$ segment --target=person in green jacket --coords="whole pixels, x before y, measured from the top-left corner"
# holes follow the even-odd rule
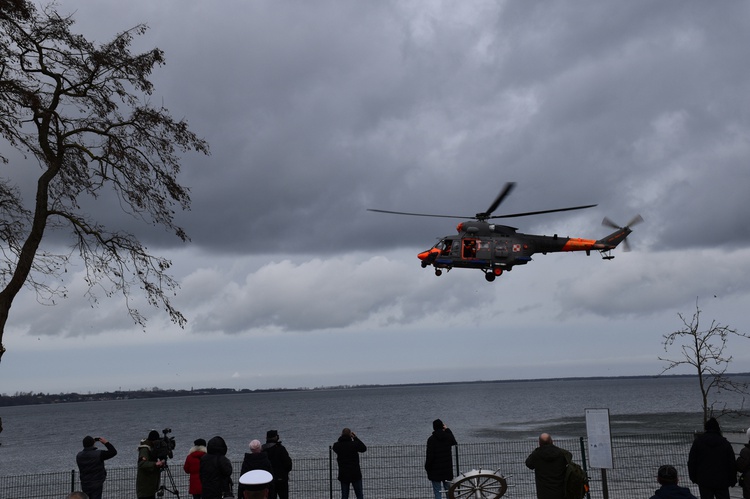
[[[156,458],[153,451],[154,442],[160,438],[159,433],[153,429],[149,434],[147,438],[141,441],[138,447],[138,455],[136,485],[136,494],[139,499],[155,499],[160,483],[160,473],[165,463],[165,461]]]

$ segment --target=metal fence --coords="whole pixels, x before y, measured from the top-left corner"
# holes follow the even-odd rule
[[[614,469],[606,470],[606,481],[609,497],[650,497],[658,486],[655,480],[656,471],[661,464],[674,464],[682,478],[681,485],[688,486],[686,463],[693,436],[692,432],[654,435],[612,436]],[[425,452],[424,445],[403,445],[399,446],[370,446],[361,459],[365,497],[372,499],[423,499],[432,497],[432,490],[423,468]],[[528,440],[462,444],[458,445],[454,452],[456,474],[478,469],[497,471],[507,479],[508,490],[504,498],[536,498],[533,472],[525,467],[524,461],[537,442]],[[327,456],[316,458],[296,458],[290,478],[290,497],[297,499],[331,499],[340,497],[335,458],[329,447]],[[39,498],[63,499],[70,491],[79,488],[77,469],[68,472],[20,475],[0,477],[0,499]],[[109,468],[104,490],[104,498],[134,498],[136,468]],[[181,462],[170,461],[170,469],[179,497],[188,499],[188,475],[183,472]],[[584,454],[586,446],[585,438],[556,440],[556,445],[570,450],[577,462],[587,463]],[[604,497],[601,469],[590,470],[590,497],[597,499]],[[233,462],[235,484],[242,462]],[[167,491],[164,497],[177,497]],[[690,486],[696,496],[697,488]]]

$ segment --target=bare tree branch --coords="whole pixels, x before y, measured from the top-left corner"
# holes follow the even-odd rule
[[[179,283],[167,274],[171,261],[151,254],[135,235],[110,229],[81,211],[81,200],[116,195],[123,211],[152,225],[160,225],[184,241],[189,240],[185,231],[174,223],[175,211],[190,209],[189,190],[178,182],[181,155],[188,151],[209,153],[208,144],[190,131],[185,120],[174,120],[167,109],[149,105],[147,98],[154,90],[149,79],[154,68],[164,64],[164,53],[157,48],[141,54],[131,54],[130,47],[134,37],[142,35],[148,28],[143,24],[117,34],[112,40],[99,46],[72,32],[73,18],[60,16],[51,5],[39,10],[25,0],[6,0],[0,7],[0,138],[37,161],[40,168],[33,204],[24,201],[10,179],[0,178],[0,312],[0,359],[4,351],[2,339],[12,302],[24,285],[49,296],[65,295],[65,290],[46,286],[49,277],[64,272],[71,254],[48,254],[39,248],[49,228],[64,229],[73,236],[73,248],[85,265],[90,297],[95,302],[97,288],[109,296],[117,292],[125,297],[128,310],[135,322],[145,327],[145,317],[132,304],[131,295],[140,287],[151,305],[166,310],[174,322],[183,327],[186,319],[169,301]]]
[[[711,401],[711,395],[725,391],[748,395],[748,384],[734,380],[725,374],[733,356],[726,354],[728,340],[730,336],[748,338],[747,335],[713,320],[707,329],[701,330],[700,326],[701,312],[696,298],[696,309],[690,320],[682,314],[678,315],[684,326],[679,330],[662,336],[665,351],[675,344],[679,345],[681,357],[674,359],[658,357],[667,364],[661,374],[681,366],[689,366],[696,370],[701,396],[704,422],[712,416],[736,413],[742,409],[723,407],[717,410],[717,403]]]

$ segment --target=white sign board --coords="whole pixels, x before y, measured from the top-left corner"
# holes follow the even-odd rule
[[[585,409],[586,424],[588,444],[588,459],[591,468],[609,469],[613,468],[612,446],[611,441],[609,414],[609,409]]]

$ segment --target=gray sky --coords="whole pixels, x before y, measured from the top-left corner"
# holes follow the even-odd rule
[[[193,240],[188,244],[139,226],[113,209],[104,216],[144,236],[152,251],[172,260],[182,287],[174,301],[190,321],[184,331],[171,325],[163,313],[142,306],[150,318],[146,332],[133,325],[119,298],[87,301],[79,267],[67,274],[68,298],[51,307],[39,304],[30,290],[14,303],[4,341],[8,349],[0,367],[0,393],[203,387],[256,388],[571,376],[658,374],[664,367],[658,356],[680,357],[677,348],[665,354],[661,336],[683,326],[677,314],[693,315],[697,298],[706,327],[714,319],[749,334],[750,150],[750,3],[626,2],[255,1],[129,0],[59,0],[60,12],[75,14],[75,30],[100,43],[143,21],[151,30],[134,41],[137,49],[163,48],[168,62],[154,74],[154,102],[161,102],[210,143],[212,156],[185,155],[181,180],[192,189],[193,207],[178,218]],[[623,224],[639,212],[645,219],[629,238],[633,251],[604,262],[597,254],[537,254],[533,262],[487,284],[481,272],[456,269],[440,277],[420,267],[415,255],[454,230],[458,221],[376,214],[366,208],[455,214],[483,212],[508,180],[519,183],[498,214],[598,203],[595,209],[511,220],[522,232],[598,239],[612,230],[600,225],[604,215]],[[750,341],[730,340],[733,371],[750,371]]]

